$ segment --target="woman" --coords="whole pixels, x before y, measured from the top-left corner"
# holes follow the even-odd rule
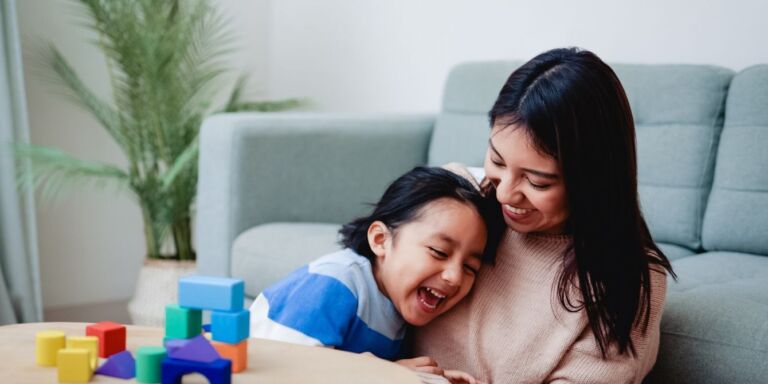
[[[571,383],[639,383],[654,365],[658,349],[660,320],[665,298],[666,274],[674,275],[668,260],[653,241],[640,210],[638,199],[634,124],[627,97],[615,73],[593,53],[576,49],[556,49],[539,55],[512,73],[503,87],[489,115],[492,128],[484,166],[486,177],[482,185],[501,202],[507,230],[497,252],[496,265],[482,270],[473,293],[452,311],[416,332],[413,342],[416,356],[430,356],[442,367],[467,371],[481,380],[496,383]]]

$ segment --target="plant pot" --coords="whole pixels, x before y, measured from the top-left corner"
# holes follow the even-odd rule
[[[165,309],[166,305],[178,302],[178,278],[195,273],[196,267],[195,261],[182,261],[147,259],[140,271],[134,296],[127,306],[133,325],[163,326],[165,321]]]

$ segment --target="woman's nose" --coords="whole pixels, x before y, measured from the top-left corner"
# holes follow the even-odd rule
[[[500,203],[504,203],[509,204],[519,202],[522,200],[522,195],[519,190],[517,184],[510,178],[503,178],[498,180],[496,184],[496,193],[497,199]]]

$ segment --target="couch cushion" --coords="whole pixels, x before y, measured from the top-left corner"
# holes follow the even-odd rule
[[[685,382],[708,383],[752,383],[763,382],[768,375],[768,283],[768,258],[764,256],[723,252],[710,252],[673,261],[673,267],[679,277],[679,282],[669,284],[666,308],[662,320],[661,346],[655,369],[649,381],[656,383],[676,382],[685,377]]]
[[[340,225],[336,224],[314,223],[270,223],[251,228],[237,237],[233,244],[232,253],[231,276],[244,279],[246,296],[256,297],[263,289],[284,277],[294,270],[323,255],[339,250],[341,247],[337,242]]]
[[[674,260],[678,259],[695,254],[695,252],[687,248],[681,247],[673,244],[663,243],[657,243],[662,252],[666,255],[669,260]]]
[[[734,77],[728,95],[725,123],[718,151],[714,176],[714,181],[704,221],[703,232],[704,247],[708,250],[724,250],[763,254],[768,254],[768,149],[768,65],[760,65],[743,70]]]
[[[653,235],[656,240],[695,249],[701,246],[701,226],[705,204],[711,185],[715,154],[723,120],[725,99],[732,72],[721,67],[685,65],[614,65],[613,67],[623,84],[630,102],[636,126],[639,190],[643,212]]]

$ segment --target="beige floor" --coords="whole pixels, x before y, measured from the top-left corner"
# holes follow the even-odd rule
[[[48,308],[44,310],[44,321],[51,322],[88,322],[111,321],[123,324],[130,324],[130,319],[127,308],[128,300],[91,304],[59,308]]]

